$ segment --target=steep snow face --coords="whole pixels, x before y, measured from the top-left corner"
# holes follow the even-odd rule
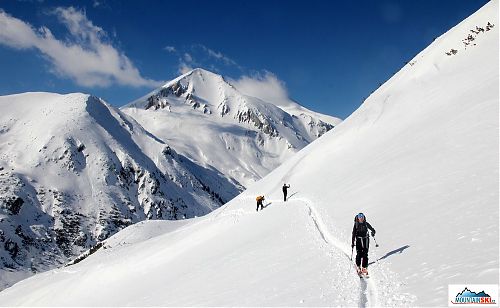
[[[171,81],[161,88],[120,109],[134,118],[150,131],[174,146],[181,153],[206,166],[213,166],[228,176],[246,186],[261,178],[305,146],[338,124],[340,119],[314,113],[292,102],[283,109],[269,102],[265,102],[257,98],[243,95],[221,76],[202,69],[196,69]]]
[[[3,305],[167,306],[447,306],[449,284],[497,284],[499,271],[498,202],[498,81],[498,1],[491,1],[476,13],[435,41],[364,102],[360,109],[333,130],[307,147],[226,205],[204,217],[178,222],[145,222],[131,226],[108,240],[100,250],[74,266],[37,275],[1,292],[0,301]],[[363,211],[376,230],[377,249],[372,243],[369,256],[371,279],[360,281],[352,268],[350,243],[354,214]],[[267,200],[263,211],[255,212],[255,197],[263,193]],[[474,36],[475,45],[464,45],[463,41],[477,26],[485,30]],[[282,202],[281,187],[284,182],[291,184],[288,202]],[[453,55],[446,55],[452,49],[459,50]],[[494,26],[486,31],[488,22]]]
[[[6,285],[22,276],[59,265],[130,224],[146,219],[178,219],[204,215],[236,196],[242,188],[236,183],[230,182],[216,170],[198,166],[166,144],[148,133],[136,122],[97,98],[82,94],[61,95],[48,93],[27,93],[0,97],[0,257],[1,283]]]

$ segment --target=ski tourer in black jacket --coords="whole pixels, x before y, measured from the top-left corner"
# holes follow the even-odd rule
[[[283,193],[284,197],[284,201],[286,201],[287,193],[287,189],[290,188],[290,185],[284,184],[282,188]]]
[[[355,221],[352,233],[352,247],[356,246],[356,266],[367,269],[368,265],[369,236],[368,231],[369,229],[372,233],[372,236],[374,236],[376,232],[374,228],[367,222],[365,217],[360,213],[355,217]]]
[[[368,222],[364,221],[362,222],[356,221],[353,228],[352,235],[352,245],[354,245],[356,237],[367,238],[368,236],[368,230],[372,231],[372,235],[373,235],[377,232],[375,230]]]

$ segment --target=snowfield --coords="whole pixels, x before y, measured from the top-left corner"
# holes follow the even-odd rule
[[[437,39],[369,97],[358,110],[333,130],[309,145],[227,204],[205,216],[183,221],[148,221],[130,226],[107,240],[102,248],[78,264],[39,274],[0,292],[0,304],[8,306],[360,306],[447,306],[449,284],[498,284],[499,273],[498,192],[499,145],[498,140],[499,91],[498,1],[491,1],[470,17]],[[354,215],[362,211],[376,231],[377,249],[371,241],[369,279],[361,280],[356,276],[351,260],[350,239]],[[265,210],[255,212],[255,195],[266,195]],[[289,200],[283,203],[281,191],[282,183],[290,183]],[[477,26],[484,29],[473,35],[473,44],[467,37]],[[453,49],[458,51],[447,55]]]

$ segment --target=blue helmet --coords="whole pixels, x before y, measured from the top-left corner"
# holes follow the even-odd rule
[[[365,215],[362,213],[360,213],[356,215],[356,218],[359,219],[365,219]]]

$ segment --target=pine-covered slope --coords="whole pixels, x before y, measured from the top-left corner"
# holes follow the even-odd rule
[[[80,94],[26,93],[0,97],[0,259],[1,281],[5,284],[17,280],[19,276],[26,275],[62,264],[123,228],[144,219],[183,219],[206,214],[228,201],[243,189],[237,182],[230,182],[215,169],[208,167],[200,167],[178,153],[170,146],[147,132],[135,121],[96,97]]]
[[[172,144],[181,153],[206,166],[213,166],[226,175],[246,186],[261,178],[305,146],[319,137],[339,123],[339,119],[315,113],[293,103],[281,108],[272,102],[266,102],[254,97],[243,95],[221,76],[202,69],[195,69],[169,82],[162,87],[135,101],[121,108],[123,112],[133,117],[147,129],[156,135]]]

